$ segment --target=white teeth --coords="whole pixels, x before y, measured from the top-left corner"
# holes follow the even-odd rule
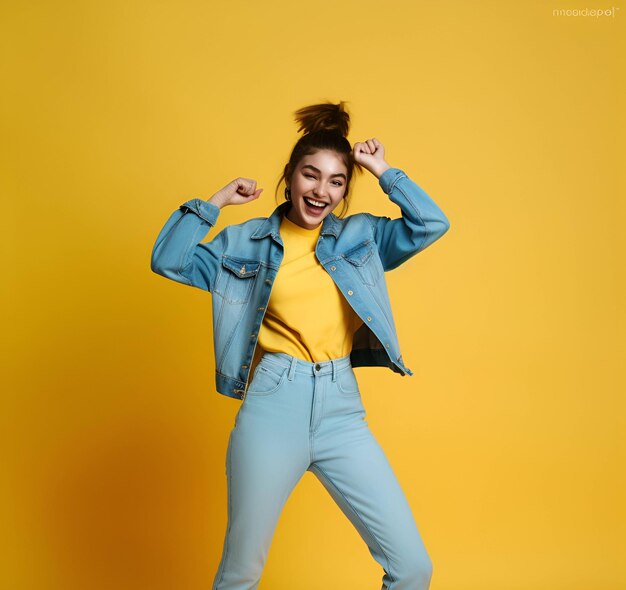
[[[305,198],[305,201],[310,204],[317,207],[322,208],[326,205],[325,203],[317,201],[313,199],[309,198]]]

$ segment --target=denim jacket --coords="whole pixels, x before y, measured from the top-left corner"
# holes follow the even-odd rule
[[[229,397],[243,399],[260,351],[256,351],[258,335],[270,297],[273,283],[283,259],[283,244],[279,230],[282,217],[290,206],[289,202],[279,204],[269,218],[259,217],[223,228],[210,242],[200,243],[216,223],[221,208],[208,201],[195,198],[186,202],[173,212],[158,235],[152,252],[151,269],[166,278],[211,292],[217,392]],[[384,366],[402,375],[414,373],[405,365],[401,354],[385,279],[384,272],[395,268],[440,238],[450,227],[448,219],[431,198],[399,168],[389,168],[379,178],[379,186],[401,210],[403,216],[396,219],[364,213],[353,214],[342,219],[331,213],[324,218],[315,250],[316,257],[363,322],[354,335],[350,357],[352,366]]]

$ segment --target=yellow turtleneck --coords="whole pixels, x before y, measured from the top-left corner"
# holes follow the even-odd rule
[[[305,229],[283,216],[280,228],[280,233],[284,246],[284,257],[274,282],[264,319],[260,329],[258,343],[262,351],[282,352],[313,363],[345,356],[351,352],[353,334],[362,322],[316,257],[314,251],[323,224],[314,229]]]

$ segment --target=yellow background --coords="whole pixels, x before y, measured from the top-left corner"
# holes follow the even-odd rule
[[[376,137],[384,143],[389,164],[404,169],[439,204],[451,221],[450,233],[387,277],[404,358],[413,378],[374,368],[357,369],[370,425],[398,474],[435,567],[431,590],[614,590],[625,587],[624,376],[624,75],[624,9],[613,17],[555,17],[553,8],[611,7],[602,3],[467,1],[257,2],[16,2],[1,9],[1,57],[2,325],[2,587],[13,590],[189,590],[210,588],[221,554],[226,518],[225,449],[239,402],[215,393],[209,294],[168,281],[150,272],[149,259],[154,239],[171,212],[190,197],[207,198],[236,176],[254,177],[265,191],[255,204],[223,210],[217,228],[274,210],[273,189],[297,136],[291,113],[301,106],[327,100],[347,100],[353,119],[351,142]],[[382,573],[356,531],[310,472],[290,496],[278,526],[259,589],[380,589]],[[395,216],[399,213],[368,173],[356,180],[352,210]]]

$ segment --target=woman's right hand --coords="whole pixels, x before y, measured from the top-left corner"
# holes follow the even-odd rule
[[[208,201],[216,205],[221,208],[227,205],[234,205],[248,203],[258,198],[264,189],[256,189],[256,180],[239,177],[231,182],[212,196]]]

